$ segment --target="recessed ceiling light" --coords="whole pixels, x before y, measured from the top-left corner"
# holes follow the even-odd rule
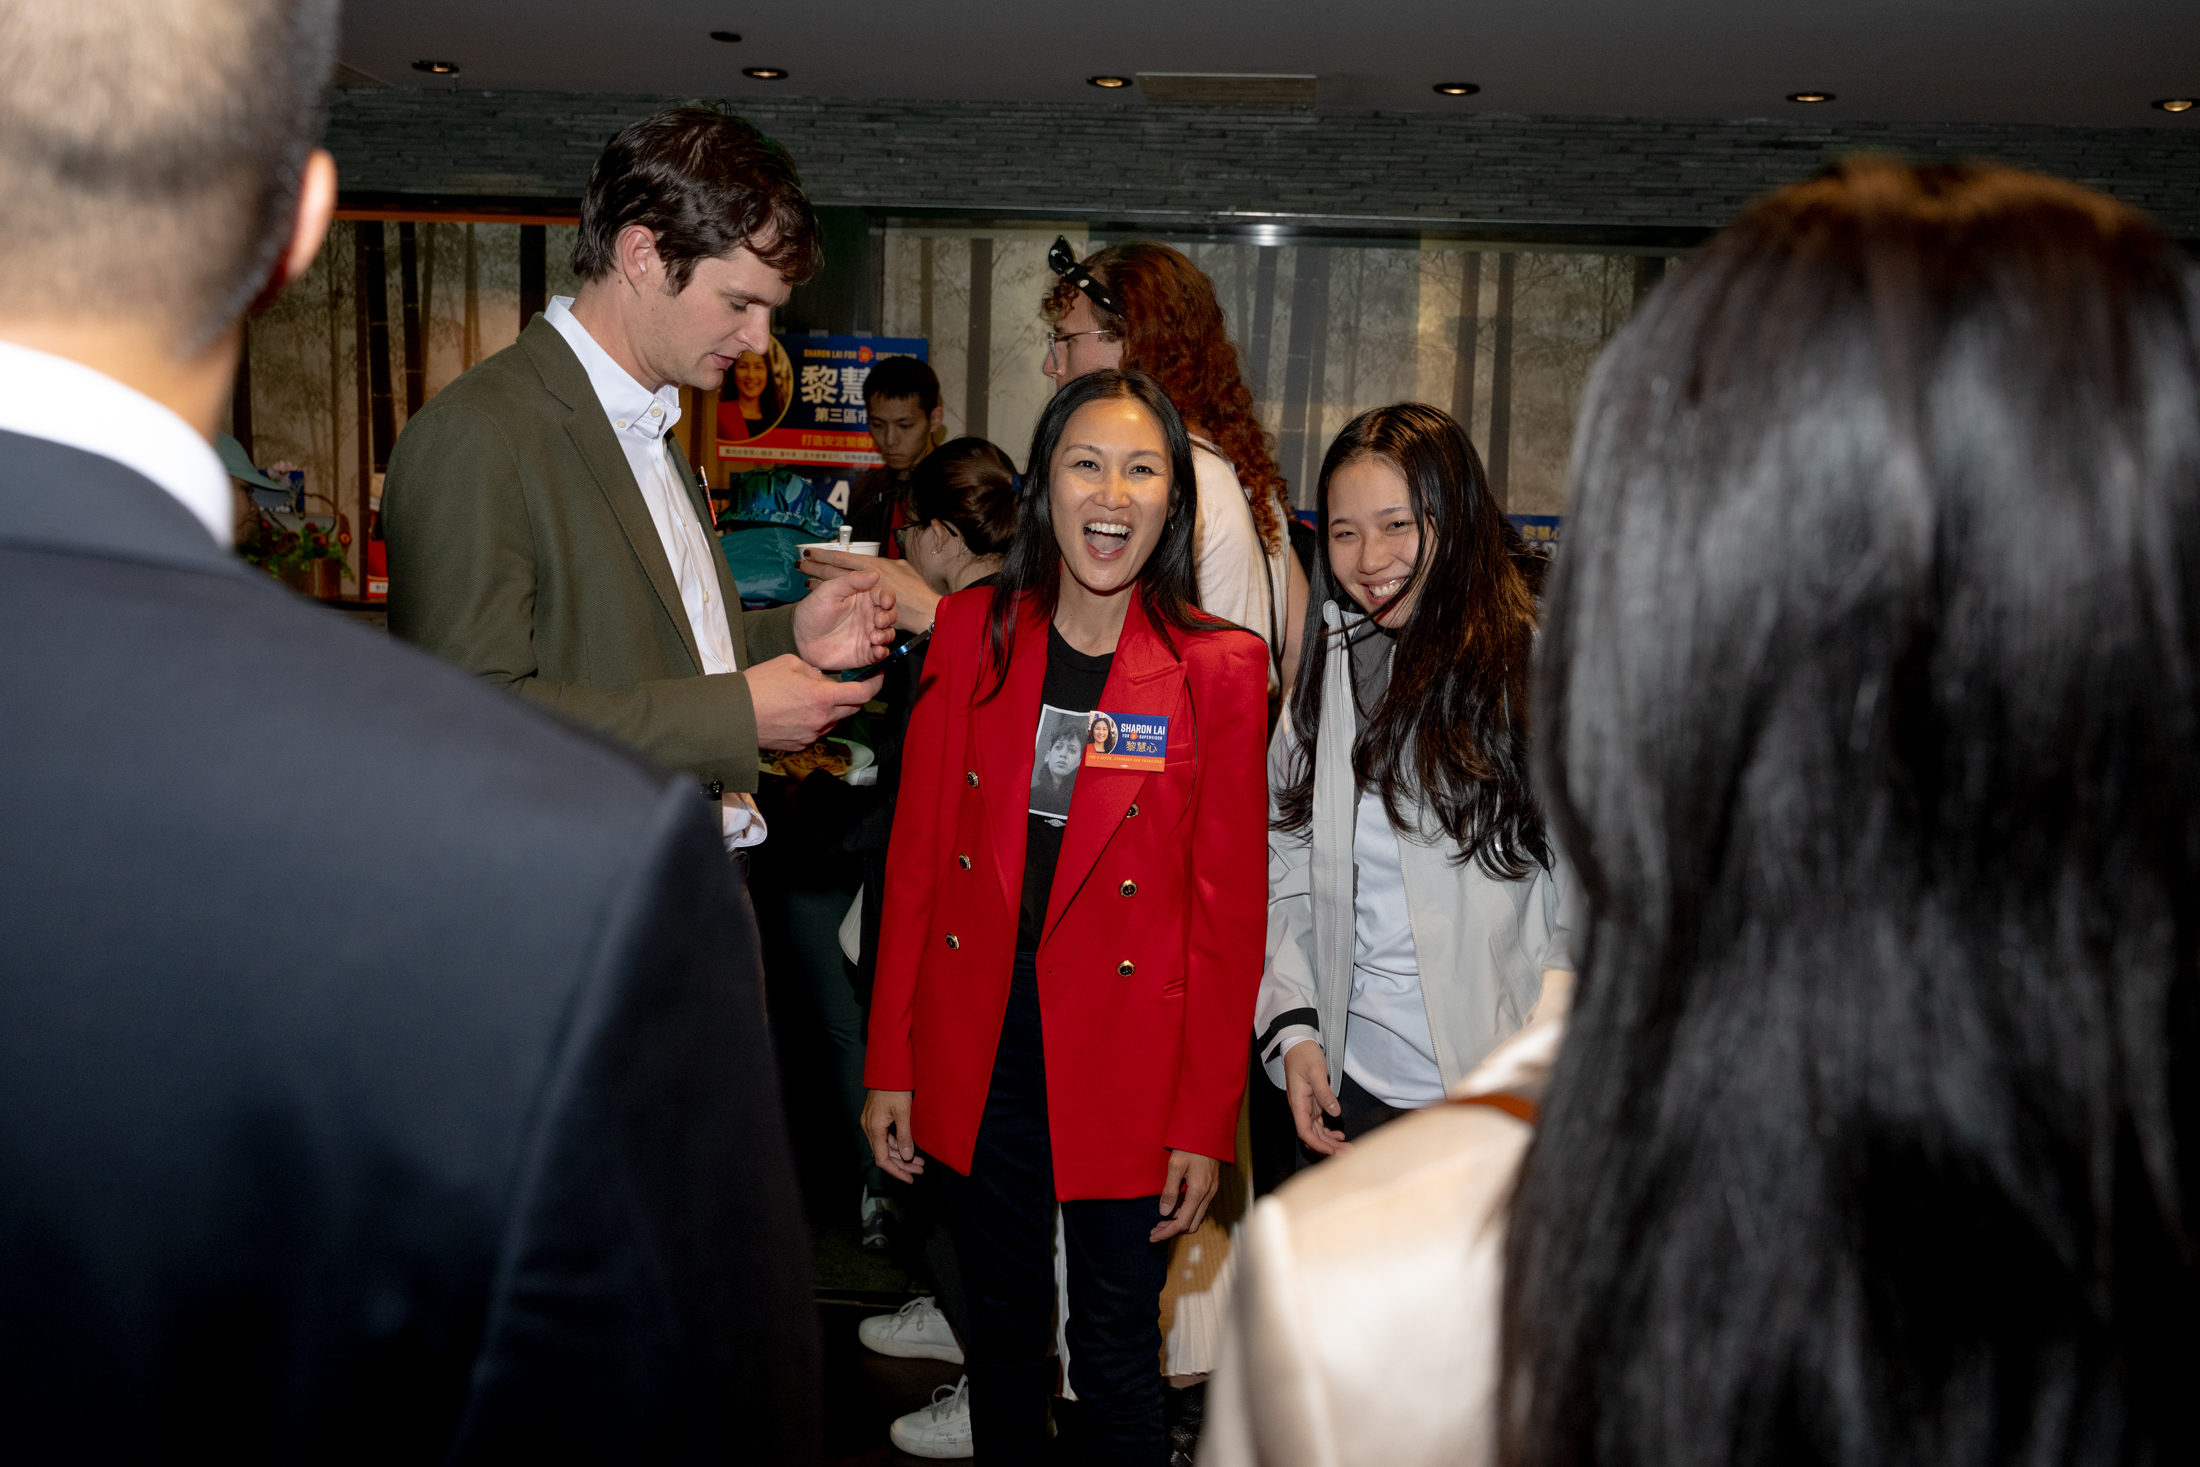
[[[754,79],[767,80],[785,79],[790,75],[786,69],[773,67],[751,67],[743,69],[743,75]]]
[[[715,30],[709,33],[710,38],[716,41],[724,43],[738,43],[743,39],[739,33],[726,30]]]
[[[1435,83],[1432,89],[1437,93],[1449,96],[1467,96],[1477,94],[1481,88],[1476,84],[1461,82]]]
[[[1824,91],[1801,91],[1796,93],[1788,94],[1786,99],[1791,102],[1804,104],[1827,103],[1836,100],[1835,94]]]
[[[2171,98],[2154,101],[2152,104],[2155,108],[2173,113],[2181,113],[2192,110],[2200,104],[2200,99],[2190,98]]]
[[[437,60],[424,60],[412,62],[412,69],[424,73],[441,76],[456,76],[460,71],[460,66],[456,62]]]
[[[1131,84],[1128,77],[1110,75],[1095,75],[1087,78],[1088,84],[1103,89],[1119,89],[1127,87]]]

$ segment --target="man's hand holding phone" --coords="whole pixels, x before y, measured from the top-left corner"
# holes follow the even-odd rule
[[[911,654],[924,646],[931,639],[932,629],[928,628],[897,646],[882,659],[863,667],[842,672],[838,675],[843,681],[852,682],[864,681],[881,675]]]
[[[837,722],[854,714],[879,693],[883,680],[875,675],[858,682],[844,682],[834,675],[819,671],[794,654],[786,654],[745,670],[755,714],[759,747],[786,752],[806,748],[828,733]]]

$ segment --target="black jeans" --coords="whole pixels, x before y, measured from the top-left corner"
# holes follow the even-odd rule
[[[1033,956],[1020,952],[970,1173],[965,1178],[933,1158],[924,1176],[942,1192],[970,1298],[966,1366],[970,1382],[974,1456],[995,1466],[1045,1461],[1053,1366],[1048,1357],[1055,1299],[1052,1257],[1054,1190],[1039,1002]],[[1069,1287],[1070,1383],[1080,1401],[1089,1461],[1159,1467],[1167,1462],[1160,1370],[1159,1300],[1170,1246],[1147,1241],[1159,1218],[1157,1197],[1063,1201]]]

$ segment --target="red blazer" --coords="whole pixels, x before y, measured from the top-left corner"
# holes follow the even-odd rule
[[[1254,635],[1235,629],[1162,635],[1133,599],[1099,706],[1170,718],[1166,768],[1155,772],[1080,768],[1037,957],[1056,1193],[1061,1200],[1158,1195],[1172,1147],[1232,1161],[1254,1003],[1263,965],[1266,907],[1266,651]],[[1021,902],[1029,791],[1047,650],[1047,620],[1029,609],[1020,621],[1006,685],[989,703],[976,700],[993,683],[983,644],[990,587],[954,595],[941,604],[910,729],[890,846],[865,1075],[871,1089],[913,1090],[913,1140],[938,1163],[968,1173],[1005,1013]]]

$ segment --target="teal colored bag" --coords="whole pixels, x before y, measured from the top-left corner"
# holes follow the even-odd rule
[[[728,486],[727,501],[714,522],[723,552],[744,604],[776,604],[801,600],[808,584],[798,568],[800,544],[837,539],[855,470],[837,469],[807,474],[781,465],[736,476]]]

